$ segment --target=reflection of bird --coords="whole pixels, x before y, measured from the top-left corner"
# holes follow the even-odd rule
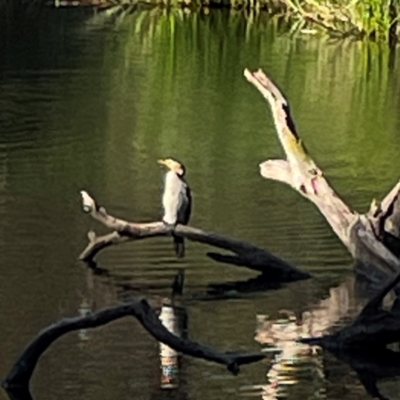
[[[184,282],[185,278],[185,270],[181,268],[175,276],[171,285],[172,291],[172,297],[174,297],[176,295],[182,295],[183,291]]]
[[[192,202],[190,189],[184,178],[185,172],[185,168],[183,164],[171,158],[158,160],[158,163],[165,165],[170,169],[165,175],[164,190],[162,200],[164,211],[163,222],[168,225],[176,226],[178,224],[187,225],[190,218]],[[174,241],[175,251],[178,257],[184,257],[184,239],[181,237],[173,235]]]

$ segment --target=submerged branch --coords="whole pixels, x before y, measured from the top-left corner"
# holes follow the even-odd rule
[[[95,312],[89,315],[63,319],[42,330],[23,352],[13,366],[2,385],[7,390],[17,387],[28,387],[32,375],[40,357],[49,347],[53,342],[66,333],[80,329],[95,328],[127,316],[134,316],[155,339],[184,354],[225,365],[232,374],[238,374],[241,365],[252,363],[263,359],[264,355],[259,353],[247,354],[236,352],[221,352],[212,348],[190,340],[181,338],[169,332],[160,321],[157,315],[146,300],[142,299],[127,304],[114,307]]]
[[[190,240],[233,252],[236,255],[225,255],[217,253],[207,253],[212,258],[218,261],[259,271],[272,281],[287,282],[310,278],[310,274],[299,269],[274,255],[266,250],[240,240],[226,237],[185,225],[178,224],[173,231],[174,235],[181,236]],[[90,261],[104,248],[129,241],[142,240],[146,238],[171,235],[172,229],[162,222],[141,223],[131,222],[116,218],[108,214],[104,207],[100,207],[87,192],[82,191],[83,209],[90,214],[93,218],[114,231],[109,234],[97,237],[93,232],[89,232],[89,243],[87,247],[80,255],[80,259],[84,261]]]

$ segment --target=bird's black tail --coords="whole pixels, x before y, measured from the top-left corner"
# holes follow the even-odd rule
[[[185,249],[184,238],[179,236],[175,236],[175,234],[173,237],[175,252],[178,258],[183,258],[185,254]]]

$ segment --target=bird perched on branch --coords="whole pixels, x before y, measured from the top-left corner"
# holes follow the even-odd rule
[[[183,164],[176,160],[171,158],[157,160],[159,163],[168,167],[169,169],[165,176],[164,185],[164,190],[162,198],[162,202],[164,211],[163,221],[165,224],[174,228],[178,224],[187,225],[190,219],[192,204],[191,191],[184,177],[185,173],[185,168]],[[176,254],[179,258],[184,257],[185,248],[184,247],[184,239],[181,237],[173,234],[174,246]]]

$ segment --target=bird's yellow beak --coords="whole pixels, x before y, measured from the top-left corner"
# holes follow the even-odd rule
[[[170,158],[165,158],[167,159],[161,159],[157,160],[158,163],[164,165],[169,169],[178,173],[181,169],[181,165],[176,161]]]

